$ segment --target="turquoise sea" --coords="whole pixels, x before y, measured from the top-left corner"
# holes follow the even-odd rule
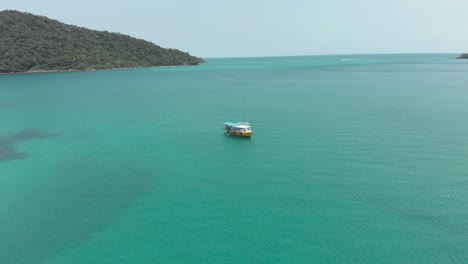
[[[0,263],[388,263],[468,263],[468,61],[454,60],[455,54],[421,54],[417,55],[361,55],[210,59],[201,66],[135,69],[110,71],[0,75]],[[251,139],[223,135],[222,122],[250,121],[255,132]]]

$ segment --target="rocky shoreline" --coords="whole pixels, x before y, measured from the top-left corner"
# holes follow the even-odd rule
[[[192,66],[190,65],[178,65],[176,66],[159,66],[139,67],[123,67],[119,68],[99,69],[90,69],[80,70],[76,69],[60,70],[34,70],[22,72],[6,72],[0,73],[0,75],[4,75],[23,74],[29,74],[50,73],[54,73],[75,72],[84,72],[105,71],[114,71],[119,70],[134,69],[155,68],[172,68],[177,67]]]

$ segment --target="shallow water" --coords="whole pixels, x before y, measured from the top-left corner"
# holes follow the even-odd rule
[[[111,71],[10,75],[0,75],[0,263],[468,263],[468,135],[468,66],[465,61],[450,59],[454,54],[429,54],[425,55],[365,55],[224,59],[208,59],[206,64],[195,67],[156,68]],[[223,135],[221,123],[239,120],[250,121],[256,134],[250,139]]]

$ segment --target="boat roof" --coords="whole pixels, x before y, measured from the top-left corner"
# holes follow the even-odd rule
[[[237,123],[230,122],[226,122],[222,124],[230,126],[234,127],[243,128],[249,128],[250,126],[251,125],[245,122],[235,122]],[[246,125],[247,124],[249,125]]]

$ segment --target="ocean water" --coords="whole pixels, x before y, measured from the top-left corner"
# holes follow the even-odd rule
[[[7,75],[0,75],[0,263],[361,263],[468,263],[468,63],[452,59],[455,54],[422,54],[418,55],[358,55],[225,59],[207,59],[207,63],[196,67],[153,68],[110,71]],[[255,132],[251,140],[225,135],[220,127],[224,121],[250,121]]]

